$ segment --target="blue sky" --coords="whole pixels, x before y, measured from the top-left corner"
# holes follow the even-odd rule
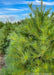
[[[28,17],[28,15],[30,12],[30,10],[27,4],[30,3],[28,4],[33,3],[33,5],[40,5],[40,0],[0,0],[0,21],[6,22],[8,20],[11,22],[15,22],[16,20],[16,22],[20,20],[26,18],[24,17]],[[53,12],[54,10],[54,0],[43,0],[43,5],[44,3],[47,7],[47,8],[51,7]]]

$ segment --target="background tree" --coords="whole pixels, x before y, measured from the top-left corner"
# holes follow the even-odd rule
[[[19,26],[18,25],[17,22],[15,25],[13,22],[13,24],[9,22],[4,23],[0,22],[0,54],[3,53],[1,54],[5,53],[6,49],[9,45],[10,40],[7,40],[8,35],[14,31],[15,31],[15,28]]]

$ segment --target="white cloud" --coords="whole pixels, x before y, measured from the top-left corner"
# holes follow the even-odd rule
[[[0,21],[4,22],[4,23],[8,21],[12,23],[20,21],[23,19],[25,19],[25,17],[28,17],[28,14],[21,14],[21,17],[17,15],[0,15]]]
[[[0,15],[0,18],[8,18],[12,16],[15,17],[20,17],[17,15]]]
[[[12,14],[25,11],[30,9],[28,8],[19,8],[21,9],[13,8],[0,8],[0,21],[5,22],[8,20],[11,22],[15,22],[21,19],[22,17],[22,20],[25,16],[25,13],[23,17],[23,15],[18,16],[17,14],[15,15],[4,15],[7,14]],[[20,16],[21,16],[21,17],[20,18]]]
[[[4,10],[5,10],[9,11],[7,10],[12,11],[19,11],[30,10],[27,8],[23,8],[19,9],[15,8],[4,8]]]
[[[30,14],[26,13],[24,14],[21,15],[23,16],[28,16]]]
[[[22,10],[28,10],[28,8],[19,8],[21,9],[15,8],[0,8],[0,12],[2,10],[9,10],[18,11],[16,10],[22,11],[20,10],[24,11]]]
[[[4,8],[4,10],[16,11],[20,9],[10,8]]]
[[[3,15],[6,14],[11,14],[21,12],[29,10],[29,8],[19,8],[21,9],[13,8],[0,8],[0,15],[3,14]]]
[[[29,4],[33,3],[33,5],[40,5],[41,3],[41,1],[40,0],[37,0],[33,1],[20,1],[16,2],[18,1],[14,2],[15,1],[11,2],[3,2],[5,1],[1,2],[5,5],[9,5],[20,4],[28,4],[29,2]],[[54,1],[51,2],[47,1],[49,2],[43,1],[43,4],[46,5],[54,5]]]
[[[41,3],[41,1],[37,0],[33,1],[26,1],[23,3],[27,4],[31,4],[32,3],[34,5],[40,5]],[[50,2],[47,2],[43,1],[43,5],[54,5],[54,1]]]
[[[11,22],[15,22],[17,17],[18,18],[20,17],[17,15],[0,15],[0,21],[5,22],[10,21]]]
[[[54,1],[52,2],[47,2],[43,1],[43,4],[46,5],[54,5]],[[35,1],[38,2],[40,4],[42,2],[38,0]]]
[[[18,15],[0,15],[0,21],[4,22],[4,23],[8,21],[12,23],[17,22],[17,21],[21,21],[22,19],[25,19],[25,17],[28,17],[28,14],[27,13],[26,14],[21,14],[19,17]],[[21,17],[20,16],[21,16]]]

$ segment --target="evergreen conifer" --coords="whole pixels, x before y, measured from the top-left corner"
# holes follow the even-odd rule
[[[30,19],[28,19],[30,20],[26,19],[27,23],[24,25],[20,25],[19,28],[16,29],[16,32],[10,33],[12,34],[8,37],[11,41],[10,45],[7,50],[6,59],[7,68],[5,72],[4,71],[5,75],[26,75],[26,74],[30,75],[30,73],[33,74],[31,73],[35,73],[34,75],[36,75],[36,73],[50,73],[54,73],[54,27],[53,14],[54,16],[53,12],[51,16],[50,14],[52,13],[50,13],[51,9],[47,10],[45,10],[45,6],[43,6],[43,1],[41,1],[41,7],[37,7],[37,5],[34,9],[32,5],[33,4],[29,5],[29,6],[32,12],[30,15]]]

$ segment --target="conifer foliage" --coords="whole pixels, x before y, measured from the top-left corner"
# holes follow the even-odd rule
[[[7,68],[5,72],[4,71],[5,75],[10,75],[8,74],[13,75],[24,75],[32,73],[53,73],[54,68],[53,64],[54,66],[54,27],[53,14],[54,16],[53,12],[52,14],[50,13],[51,9],[47,10],[45,10],[45,6],[43,6],[43,2],[41,0],[41,7],[37,7],[37,5],[34,9],[32,5],[33,4],[29,5],[29,6],[32,12],[30,15],[30,19],[28,20],[27,18],[26,21],[27,23],[24,25],[20,25],[16,30],[16,32],[11,33],[11,34],[8,38],[11,40],[10,45],[7,50],[6,58],[6,62]],[[50,18],[49,16],[50,14]]]
[[[18,27],[18,24],[14,23],[16,24],[13,23],[13,24],[9,22],[4,23],[0,22],[0,54],[4,54],[6,51],[6,49],[9,45],[9,40],[7,40],[8,35],[14,31],[15,31],[15,28]]]

